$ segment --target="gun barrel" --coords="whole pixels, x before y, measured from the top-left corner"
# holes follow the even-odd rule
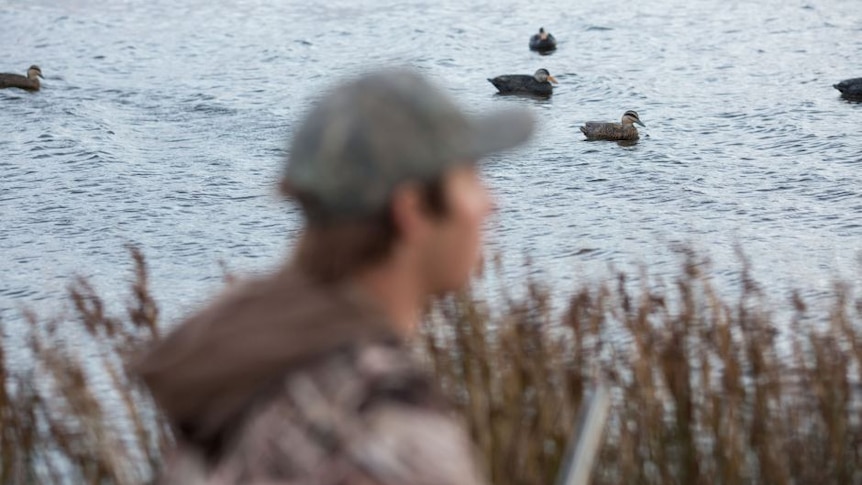
[[[572,438],[569,443],[565,461],[557,480],[557,485],[588,485],[593,467],[600,448],[605,425],[610,407],[610,399],[609,392],[604,384],[599,383],[591,394],[587,396],[582,404],[573,432]]]

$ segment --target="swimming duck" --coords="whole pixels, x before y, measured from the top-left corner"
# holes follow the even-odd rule
[[[0,73],[0,89],[5,88],[18,88],[30,91],[38,91],[40,88],[40,84],[39,77],[43,78],[41,70],[37,65],[31,65],[27,71],[27,76],[10,73]]]
[[[553,87],[551,83],[557,83],[557,80],[549,73],[547,69],[541,68],[536,71],[533,76],[527,75],[502,75],[489,80],[502,94],[530,94],[542,96],[550,96],[553,92]]]
[[[640,120],[637,112],[630,110],[624,113],[620,123],[592,122],[587,122],[580,129],[588,139],[595,140],[637,140],[639,137],[638,130],[632,125],[637,124],[646,127]]]
[[[533,35],[530,39],[529,46],[530,50],[542,52],[548,52],[556,49],[556,41],[553,35],[545,31],[543,27],[539,29],[539,33]]]
[[[843,98],[862,101],[862,78],[854,78],[842,81],[837,84],[833,85],[833,87],[841,92]]]

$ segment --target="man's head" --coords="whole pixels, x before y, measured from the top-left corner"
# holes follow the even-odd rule
[[[446,291],[464,284],[480,253],[481,227],[492,208],[491,198],[479,175],[477,161],[490,154],[523,143],[532,132],[532,118],[522,111],[498,113],[483,119],[469,119],[441,91],[410,70],[387,70],[365,76],[334,89],[315,106],[294,136],[282,187],[284,192],[299,202],[306,218],[306,231],[298,247],[297,263],[313,276],[328,282],[343,279],[376,264],[394,260],[412,267],[425,281],[430,291]]]

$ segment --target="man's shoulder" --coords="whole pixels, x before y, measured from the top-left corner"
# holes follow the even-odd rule
[[[445,401],[440,395],[432,378],[424,368],[418,364],[410,349],[395,339],[352,343],[325,353],[312,360],[285,373],[261,399],[254,412],[266,413],[269,408],[289,407],[295,410],[297,415],[306,419],[323,418],[323,409],[332,414],[332,420],[360,419],[375,408],[386,405],[395,405],[432,412],[443,413],[448,410]]]
[[[228,453],[226,468],[242,470],[242,475],[269,479],[318,480],[320,471],[327,470],[348,477],[362,476],[370,483],[480,483],[468,437],[438,395],[429,376],[416,362],[409,349],[393,342],[370,342],[336,350],[283,376],[276,385],[251,411],[238,434],[233,450]]]
[[[334,404],[345,409],[361,413],[378,404],[386,402],[439,410],[445,407],[445,403],[437,391],[436,385],[427,370],[418,364],[411,350],[399,341],[392,339],[358,343],[340,348],[326,354],[318,361],[285,376],[284,384],[289,388],[299,381],[310,380],[316,383]]]

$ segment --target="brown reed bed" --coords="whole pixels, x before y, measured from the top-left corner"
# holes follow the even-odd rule
[[[829,312],[814,316],[798,296],[788,305],[789,321],[778,321],[742,262],[742,293],[735,299],[719,295],[709,280],[709,267],[690,253],[672,285],[645,283],[635,290],[622,273],[610,284],[583,284],[563,304],[552,305],[549,289],[536,281],[521,283],[527,290],[522,298],[501,297],[485,303],[466,293],[441,300],[431,310],[416,345],[469,427],[492,482],[498,485],[550,484],[554,481],[580,403],[597,378],[609,384],[613,402],[599,459],[591,480],[597,484],[833,484],[862,483],[862,410],[859,387],[862,377],[862,306],[844,286],[837,285]],[[105,304],[86,280],[76,280],[68,290],[75,317],[45,321],[31,315],[28,339],[33,365],[22,371],[7,367],[0,346],[0,483],[78,483],[119,484],[147,482],[158,467],[171,435],[146,396],[125,371],[122,361],[161,333],[157,306],[150,295],[145,262],[139,251],[131,249],[135,274],[125,315],[108,315]]]
[[[130,285],[131,295],[124,315],[109,315],[103,300],[86,279],[75,279],[67,290],[74,313],[66,318],[40,319],[31,310],[24,314],[28,323],[26,339],[32,365],[22,370],[11,371],[5,358],[0,361],[0,484],[137,484],[149,481],[159,467],[165,450],[171,441],[166,423],[155,412],[146,394],[128,373],[124,364],[125,359],[159,336],[158,309],[149,292],[148,274],[143,254],[133,246],[130,250],[134,266],[134,278]],[[0,339],[0,358],[5,346]]]

